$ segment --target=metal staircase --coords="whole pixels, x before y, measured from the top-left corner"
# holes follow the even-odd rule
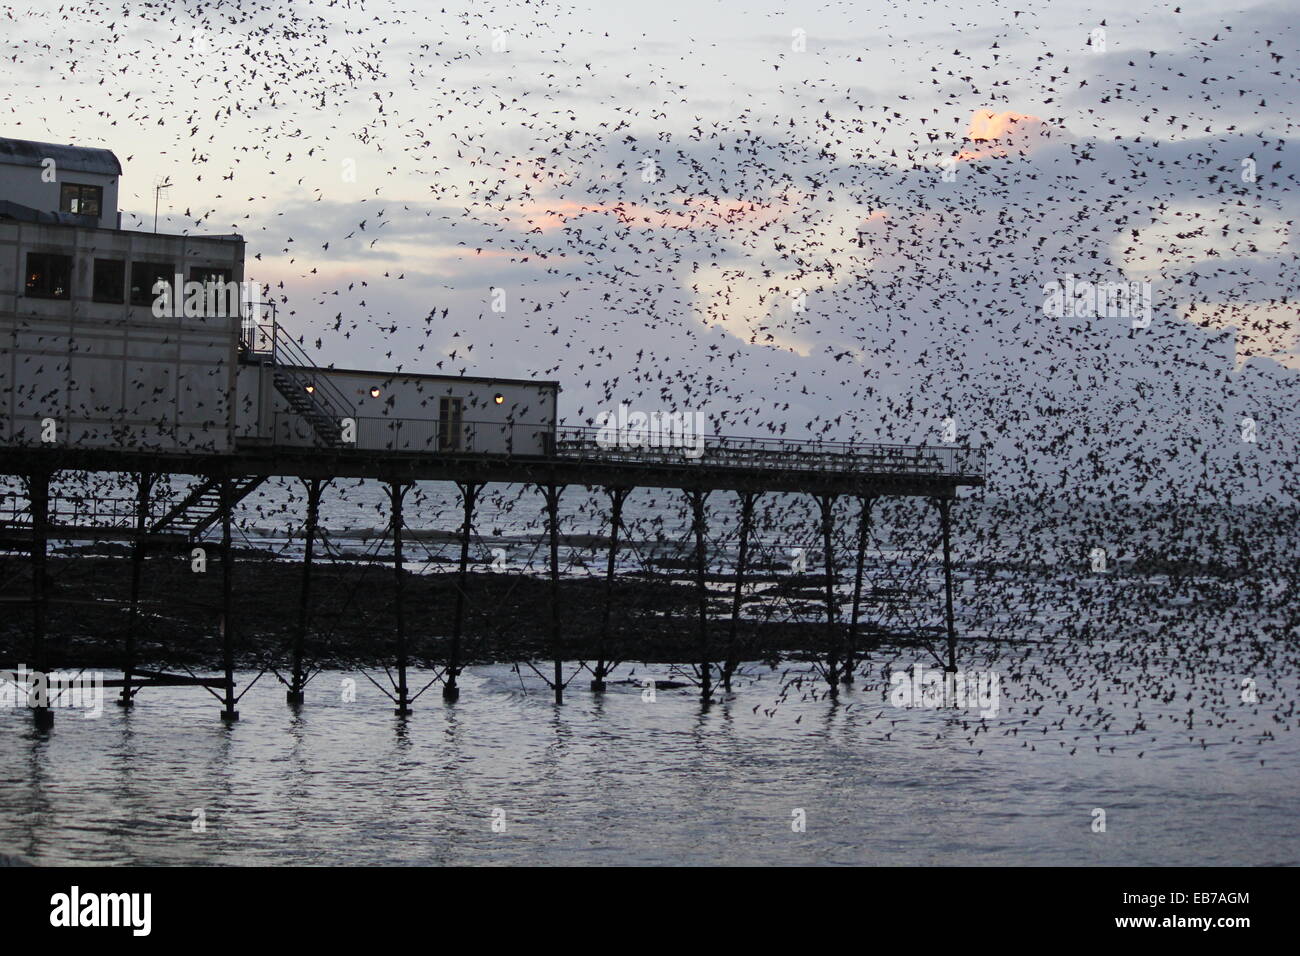
[[[309,369],[296,369],[290,366],[277,365],[272,367],[272,381],[277,391],[285,398],[291,409],[309,424],[320,445],[341,445],[342,426],[341,419],[349,416],[321,395],[323,388],[311,378]]]
[[[182,499],[150,527],[149,534],[155,534],[163,532],[184,533],[191,539],[197,539],[221,518],[220,478],[206,479],[196,486]],[[267,476],[246,476],[232,479],[231,505],[236,504],[267,480]]]
[[[273,320],[270,324],[245,320],[241,336],[241,349],[252,361],[260,361],[270,368],[275,389],[285,400],[293,412],[308,424],[318,445],[337,446],[342,444],[342,419],[355,417],[355,407],[327,375],[318,375],[316,366],[296,340]]]

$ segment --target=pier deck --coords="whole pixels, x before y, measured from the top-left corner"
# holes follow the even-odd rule
[[[200,476],[245,476],[315,478],[357,478],[404,482],[417,481],[490,482],[851,495],[908,495],[953,497],[958,487],[984,485],[983,452],[968,447],[795,441],[720,437],[706,439],[701,456],[692,458],[678,449],[601,447],[592,428],[560,428],[553,454],[536,456],[448,452],[357,450],[336,446],[313,447],[249,445],[224,454],[157,452],[125,449],[36,446],[9,447],[0,461],[0,474],[24,476],[36,471],[144,472]]]

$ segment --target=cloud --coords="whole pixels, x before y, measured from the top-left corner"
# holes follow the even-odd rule
[[[1057,133],[1038,116],[1010,111],[998,112],[985,108],[973,112],[966,136],[971,142],[989,144],[981,149],[964,149],[956,155],[957,162],[965,162],[1027,154]]]
[[[1238,372],[1252,358],[1264,358],[1290,369],[1300,372],[1300,319],[1293,304],[1264,300],[1260,302],[1234,302],[1194,303],[1184,307],[1183,318],[1203,328],[1235,331],[1233,370]]]
[[[998,113],[986,108],[974,111],[966,136],[971,140],[978,142],[1008,138],[1025,124],[1042,125],[1042,119],[1035,116],[1008,111]]]

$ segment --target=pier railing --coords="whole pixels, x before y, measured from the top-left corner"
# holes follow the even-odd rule
[[[561,427],[556,431],[555,448],[556,456],[594,461],[620,461],[807,472],[894,474],[903,476],[982,477],[984,470],[984,450],[966,447],[811,441],[714,436],[679,443],[682,447],[652,447],[637,444],[635,432],[627,442],[609,441],[601,429],[586,427]]]
[[[52,491],[48,500],[48,518],[51,529],[93,527],[106,530],[127,530],[134,527],[138,505],[134,497],[129,495],[84,494],[73,491]],[[0,495],[0,529],[31,529],[30,503],[26,493],[18,491],[2,491]],[[162,497],[164,503],[170,499]]]

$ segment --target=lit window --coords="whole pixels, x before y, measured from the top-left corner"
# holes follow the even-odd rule
[[[25,289],[26,295],[30,297],[65,299],[70,298],[71,273],[72,269],[70,256],[54,254],[28,253]]]

